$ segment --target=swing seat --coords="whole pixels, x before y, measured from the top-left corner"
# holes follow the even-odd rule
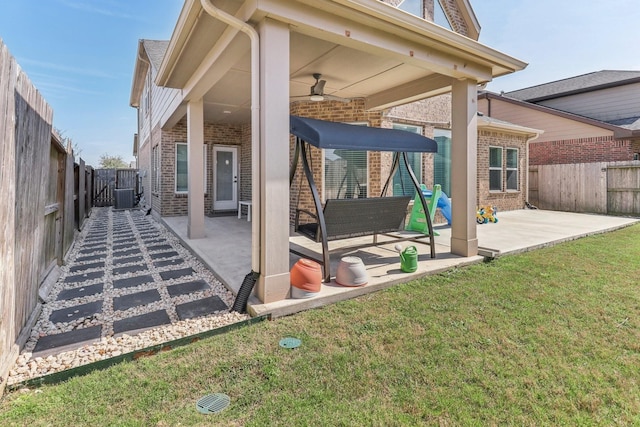
[[[375,236],[379,234],[393,232],[401,230],[407,213],[410,196],[398,196],[394,197],[341,199],[327,199],[323,211],[326,229],[325,236],[328,241],[371,235]],[[322,236],[316,215],[304,209],[297,209],[295,219],[294,230],[317,242],[321,241]],[[316,221],[300,224],[300,213],[312,218]]]

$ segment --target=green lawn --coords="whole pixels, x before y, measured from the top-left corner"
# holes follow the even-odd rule
[[[511,256],[415,281],[364,297],[269,322],[263,322],[149,358],[123,364],[57,385],[6,396],[0,405],[0,425],[174,426],[179,425],[382,425],[640,425],[640,224],[624,229],[517,256]],[[219,414],[203,415],[195,411],[195,402],[203,395],[222,391],[231,397],[231,406]],[[279,348],[278,341],[287,335],[302,339],[302,347],[290,350]]]

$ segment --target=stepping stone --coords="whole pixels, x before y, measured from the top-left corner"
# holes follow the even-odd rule
[[[82,274],[67,276],[64,281],[66,283],[80,283],[90,281],[99,278],[103,277],[105,271],[97,271],[95,272],[90,272]]]
[[[93,285],[62,290],[58,295],[57,300],[71,300],[76,298],[89,296],[99,294],[103,292],[103,283]]]
[[[133,265],[129,266],[119,267],[113,269],[113,274],[116,275],[146,271],[147,269],[146,265]]]
[[[134,330],[153,327],[171,323],[169,316],[165,310],[159,310],[153,312],[120,320],[113,322],[113,328],[114,334]]]
[[[34,354],[40,351],[47,350],[72,344],[100,338],[101,334],[101,326],[93,326],[93,327],[78,329],[63,333],[41,337],[38,341],[33,351]]]
[[[150,254],[150,258],[155,260],[156,259],[160,259],[174,257],[179,255],[178,252],[172,251],[168,252],[166,252]]]
[[[54,311],[50,314],[49,319],[52,323],[69,322],[81,318],[87,317],[102,311],[103,301],[99,299],[99,301],[92,302]]]
[[[212,314],[218,311],[223,311],[228,310],[227,305],[217,296],[211,297],[193,301],[176,306],[176,311],[180,320],[185,320]]]
[[[172,246],[168,244],[163,244],[165,245],[158,245],[148,246],[148,248],[147,248],[149,252],[158,251],[164,251],[173,249],[173,247]]]
[[[185,261],[181,258],[176,258],[174,259],[164,260],[153,262],[154,266],[158,268],[167,266],[172,265],[178,265],[183,263]]]
[[[210,287],[205,281],[201,280],[193,281],[167,286],[167,291],[171,297],[192,293],[205,290],[210,289]]]
[[[122,242],[135,241],[134,235],[132,233],[129,233],[125,234],[115,234],[113,235],[113,239],[114,243],[117,242]]]
[[[82,249],[78,251],[78,254],[85,255],[96,253],[105,253],[106,251],[106,246],[100,246],[96,247],[89,247]]]
[[[194,274],[194,270],[191,267],[183,269],[161,272],[159,273],[162,279],[165,280],[169,280],[185,276],[188,276]]]
[[[87,238],[85,238],[84,243],[85,246],[89,244],[98,245],[101,243],[106,243],[107,237],[106,235],[104,235],[99,236],[87,236]]]
[[[149,246],[163,244],[167,244],[167,242],[166,240],[162,238],[155,237],[153,238],[148,239],[146,238],[142,238],[143,241],[145,245]]]
[[[105,255],[103,254],[98,254],[94,255],[89,255],[76,258],[75,262],[81,262],[92,261],[97,260],[104,259]]]
[[[124,311],[128,309],[133,307],[146,305],[161,300],[161,297],[159,293],[155,288],[150,290],[136,293],[114,298],[113,301],[113,307],[114,311]]]
[[[123,257],[132,255],[137,254],[139,255],[141,251],[140,250],[139,248],[133,248],[135,249],[124,250],[120,250],[116,252],[113,253],[113,256],[117,258],[118,257]]]
[[[140,275],[142,276],[137,276],[120,279],[115,280],[113,283],[113,287],[117,289],[132,287],[135,287],[143,284],[155,282],[151,275]]]
[[[113,247],[114,252],[123,249],[127,249],[135,247],[137,247],[137,242],[133,241],[131,241],[127,243],[118,244],[114,244]]]
[[[69,271],[73,273],[86,270],[98,268],[102,268],[105,266],[105,262],[103,261],[87,264],[76,265],[70,268]]]
[[[113,265],[115,266],[127,264],[136,262],[140,262],[144,259],[143,258],[142,256],[132,256],[134,257],[118,258],[113,260]]]

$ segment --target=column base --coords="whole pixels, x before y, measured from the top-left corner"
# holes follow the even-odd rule
[[[289,297],[290,291],[290,272],[273,275],[267,277],[260,275],[255,292],[257,297],[259,298],[262,303],[269,303],[283,300]]]
[[[478,255],[478,239],[472,239],[468,240],[451,237],[451,254],[467,257],[475,256]]]

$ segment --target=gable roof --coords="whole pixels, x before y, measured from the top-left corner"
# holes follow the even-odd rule
[[[169,40],[153,40],[143,39],[142,42],[145,50],[154,68],[158,70],[162,62],[162,60],[167,49],[169,44]]]
[[[631,125],[627,126],[622,126],[590,118],[559,110],[553,108],[538,104],[513,98],[504,94],[500,95],[489,91],[482,91],[478,93],[478,99],[494,99],[542,112],[589,125],[598,127],[612,131],[615,138],[619,139],[624,138],[629,138],[635,136],[634,128]]]
[[[526,88],[505,93],[508,97],[530,102],[537,102],[569,95],[588,92],[613,87],[640,82],[640,71],[610,70],[603,70],[539,85]]]

